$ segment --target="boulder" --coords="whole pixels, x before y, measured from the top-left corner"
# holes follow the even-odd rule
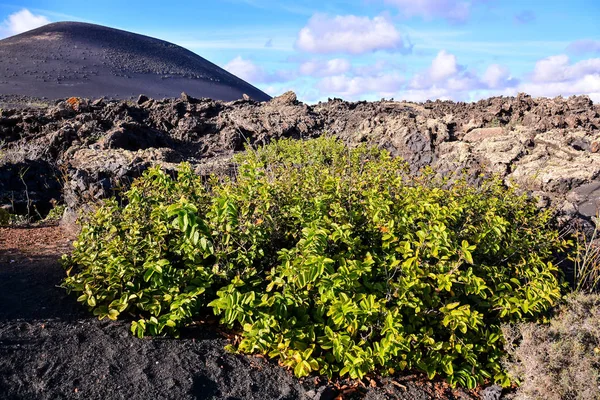
[[[500,127],[493,127],[489,128],[479,128],[469,131],[463,138],[464,141],[469,142],[478,142],[487,139],[494,138],[504,135],[504,130]]]
[[[105,149],[121,149],[134,151],[144,149],[170,147],[171,138],[166,134],[156,129],[148,127],[144,125],[136,123],[123,123],[118,126],[108,131],[104,137],[98,143],[99,147]]]

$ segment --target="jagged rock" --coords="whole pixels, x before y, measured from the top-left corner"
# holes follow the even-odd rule
[[[113,149],[138,150],[143,149],[169,147],[171,140],[168,135],[158,130],[136,123],[123,123],[118,126],[108,131],[104,137],[98,143],[99,147],[105,149]]]
[[[194,104],[198,103],[199,101],[199,100],[189,95],[185,92],[182,92],[180,97],[182,101],[187,103]]]
[[[144,95],[140,95],[137,100],[136,103],[139,105],[141,105],[149,100],[149,98],[148,97]]]
[[[73,115],[76,111],[70,106],[65,102],[60,102],[55,106],[48,109],[47,116],[51,119],[55,120],[69,117]]]
[[[273,104],[286,105],[295,105],[297,102],[297,98],[296,94],[292,91],[288,91],[281,95],[272,99],[270,102]]]
[[[591,217],[595,217],[599,216],[600,208],[600,181],[594,181],[594,182],[580,186],[571,191],[567,197],[573,204],[576,204],[578,213],[585,216]]]
[[[491,128],[478,128],[468,132],[463,138],[464,141],[469,142],[477,142],[486,139],[502,136],[505,133],[501,127],[493,127]]]
[[[91,105],[94,107],[99,107],[103,105],[105,100],[104,98],[99,98],[93,101],[92,101]]]
[[[577,218],[589,219],[600,196],[596,185],[600,184],[600,106],[594,104],[585,96],[549,99],[535,99],[523,94],[513,97],[496,97],[472,103],[455,103],[448,101],[417,103],[388,101],[368,102],[347,102],[337,99],[311,106],[299,102],[292,91],[268,101],[260,103],[243,100],[226,102],[192,98],[184,93],[177,99],[154,100],[140,96],[137,102],[98,100],[91,103],[79,98],[77,110],[62,100],[47,108],[4,109],[0,115],[0,140],[4,143],[0,159],[0,184],[0,204],[6,203],[20,181],[15,179],[14,166],[33,163],[45,166],[34,168],[39,177],[29,176],[32,188],[42,181],[57,182],[51,175],[66,180],[62,196],[69,207],[75,209],[90,201],[112,195],[118,187],[124,187],[150,165],[160,164],[172,170],[179,161],[189,161],[200,174],[230,174],[233,170],[230,160],[233,153],[242,150],[245,144],[260,145],[278,138],[304,139],[325,134],[334,135],[350,145],[366,143],[387,149],[394,155],[405,158],[414,172],[429,164],[441,173],[467,170],[475,183],[482,172],[497,173],[509,184],[515,182],[537,196],[540,206],[552,206],[561,212],[566,220]],[[31,193],[34,203],[41,205],[62,193],[52,182],[52,190],[37,189]]]
[[[133,151],[122,149],[104,149],[100,150],[82,149],[75,153],[69,163],[68,179],[64,188],[64,199],[68,210],[76,210],[83,204],[93,202],[111,196],[119,196],[123,189],[127,188],[135,178],[141,176],[143,172],[153,165],[160,165],[168,171],[176,171],[178,161],[175,157],[175,163],[170,162],[173,158],[170,149],[148,149]]]
[[[481,399],[484,400],[500,400],[502,397],[502,387],[498,385],[492,385],[482,390],[481,395]]]

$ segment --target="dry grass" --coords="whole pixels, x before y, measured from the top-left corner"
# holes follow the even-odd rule
[[[578,293],[570,296],[547,326],[530,323],[504,327],[504,333],[507,343],[506,347],[510,359],[506,361],[506,367],[509,373],[521,382],[521,386],[514,395],[514,399],[523,400],[543,399],[548,400],[600,400],[600,295]]]
[[[599,217],[594,218],[595,228],[590,237],[586,237],[583,233],[579,234],[577,245],[578,255],[574,261],[575,289],[578,292],[597,292],[600,288],[600,246],[599,233],[600,224]]]

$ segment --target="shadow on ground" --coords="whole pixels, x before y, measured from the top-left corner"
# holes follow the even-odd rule
[[[73,297],[67,295],[64,289],[59,287],[65,274],[59,264],[57,255],[37,256],[26,256],[15,254],[17,250],[7,250],[0,258],[0,322],[16,320],[57,319],[68,321],[87,316],[85,311],[75,303]]]

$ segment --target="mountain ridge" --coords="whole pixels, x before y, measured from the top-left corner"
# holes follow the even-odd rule
[[[189,50],[175,44],[148,36],[104,26],[78,22],[57,22],[1,40],[0,45],[0,94],[58,98],[74,96],[83,97],[133,98],[142,93],[152,97],[177,97],[183,90],[193,96],[228,101],[239,99],[245,94],[256,101],[268,101],[271,97],[255,87]]]

